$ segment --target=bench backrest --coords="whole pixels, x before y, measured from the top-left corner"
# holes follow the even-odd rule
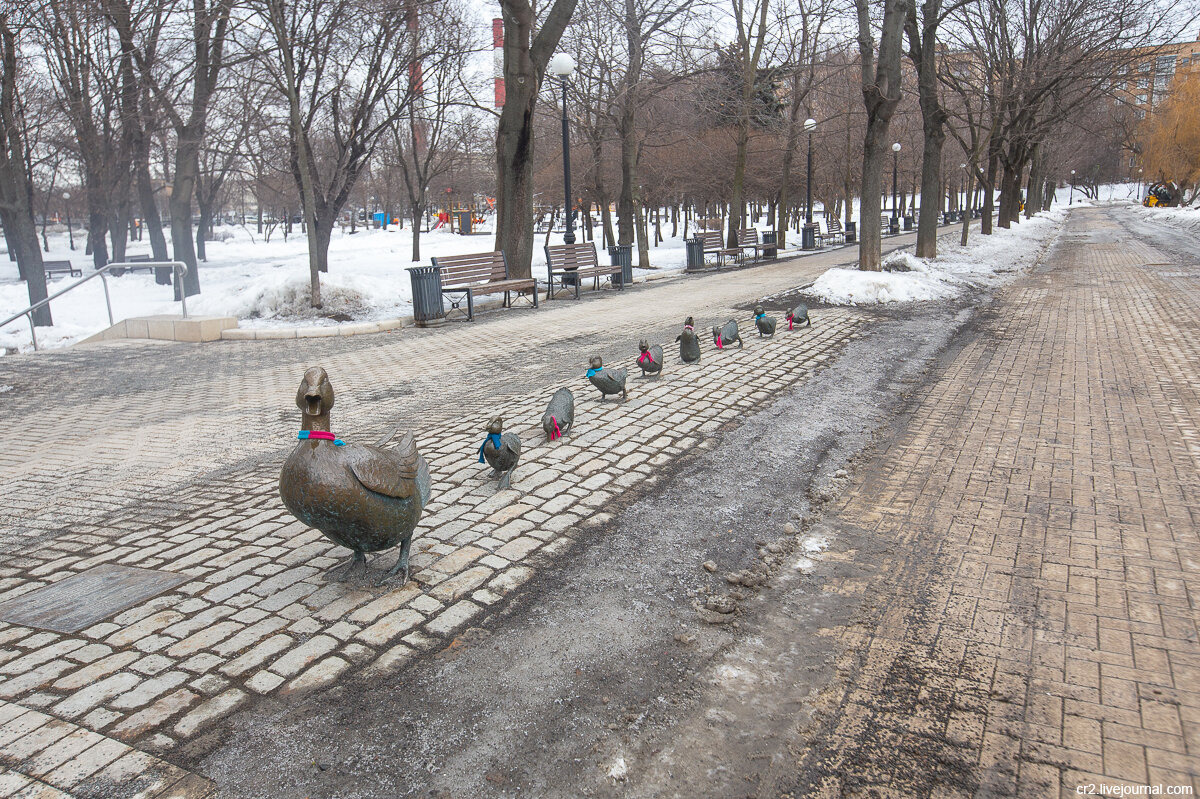
[[[724,239],[723,234],[719,231],[702,231],[698,237],[703,241],[703,250],[708,251],[724,249]]]
[[[48,260],[43,262],[43,269],[48,272],[57,271],[72,271],[73,268],[70,260]]]
[[[446,284],[467,283],[505,280],[507,276],[507,264],[503,251],[430,258],[432,265],[440,270],[442,282]]]
[[[738,246],[741,247],[753,246],[759,244],[759,236],[756,228],[752,228],[747,230],[740,230],[738,233]]]
[[[594,242],[577,242],[573,244],[549,245],[545,246],[548,266],[551,270],[585,269],[598,267],[597,251]]]
[[[827,232],[832,234],[835,233],[842,233],[843,231],[842,224],[839,218],[835,217],[827,220]]]
[[[139,255],[133,255],[126,258],[127,263],[131,263],[152,262],[153,258],[152,255],[143,254]]]

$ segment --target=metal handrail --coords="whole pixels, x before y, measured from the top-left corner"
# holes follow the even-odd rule
[[[31,329],[31,337],[34,349],[38,351],[38,346],[32,313],[42,307],[48,305],[50,301],[99,276],[104,288],[107,310],[110,326],[115,324],[111,307],[111,301],[105,273],[109,270],[115,268],[171,267],[175,269],[177,280],[181,293],[183,318],[187,319],[186,297],[182,285],[182,275],[187,274],[187,265],[177,261],[152,262],[114,262],[98,269],[91,274],[0,322],[0,329],[23,316],[27,316]]]

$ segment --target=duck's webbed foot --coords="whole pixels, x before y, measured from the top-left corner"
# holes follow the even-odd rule
[[[497,490],[507,490],[510,486],[510,480],[512,472],[511,469],[501,475],[497,486]]]
[[[392,581],[399,571],[402,570],[404,575],[401,585],[407,584],[409,577],[409,554],[411,546],[411,536],[401,544],[400,553],[396,563],[394,565],[379,582],[379,586]]]
[[[342,563],[326,571],[325,576],[328,579],[336,579],[348,577],[356,564],[361,564],[365,573],[366,569],[366,560],[364,552],[355,551],[349,559]]]

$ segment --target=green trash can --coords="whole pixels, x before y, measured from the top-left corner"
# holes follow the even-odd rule
[[[633,280],[632,267],[632,245],[628,244],[622,245],[618,244],[609,247],[610,261],[611,265],[621,265],[621,272],[618,281],[621,286],[631,285]]]
[[[437,325],[444,321],[445,315],[442,299],[442,288],[439,268],[435,266],[408,267],[412,286],[412,298],[414,322],[419,326]]]
[[[699,237],[685,239],[686,271],[692,271],[704,269],[703,239]]]

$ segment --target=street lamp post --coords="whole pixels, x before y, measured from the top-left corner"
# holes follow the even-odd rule
[[[816,226],[813,222],[812,207],[812,170],[813,148],[813,132],[817,124],[815,119],[809,118],[804,123],[804,129],[808,134],[806,193],[806,215],[805,224],[802,234],[802,249],[808,250],[815,249],[816,233]]]
[[[72,223],[71,223],[69,207],[69,202],[71,195],[69,192],[64,191],[62,195],[65,207],[66,223],[68,228],[69,244],[70,250],[74,251],[75,247],[73,239]]]
[[[567,89],[569,77],[575,68],[575,61],[569,54],[559,53],[553,57],[549,65],[550,72],[561,79],[562,101],[562,126],[565,211],[565,223],[564,244],[575,244],[574,221],[574,212],[571,187],[568,119],[567,114]]]
[[[892,144],[893,156],[893,202],[890,228],[892,233],[895,234],[899,232],[898,204],[898,155],[901,149],[901,145],[898,141]]]
[[[1073,168],[1071,171],[1070,169],[1071,179],[1071,188],[1069,194],[1069,205],[1073,205],[1073,193],[1075,185],[1075,176],[1076,172]]]
[[[1139,168],[1138,172],[1139,177],[1137,198],[1140,203],[1142,201],[1143,183],[1143,168]]]

